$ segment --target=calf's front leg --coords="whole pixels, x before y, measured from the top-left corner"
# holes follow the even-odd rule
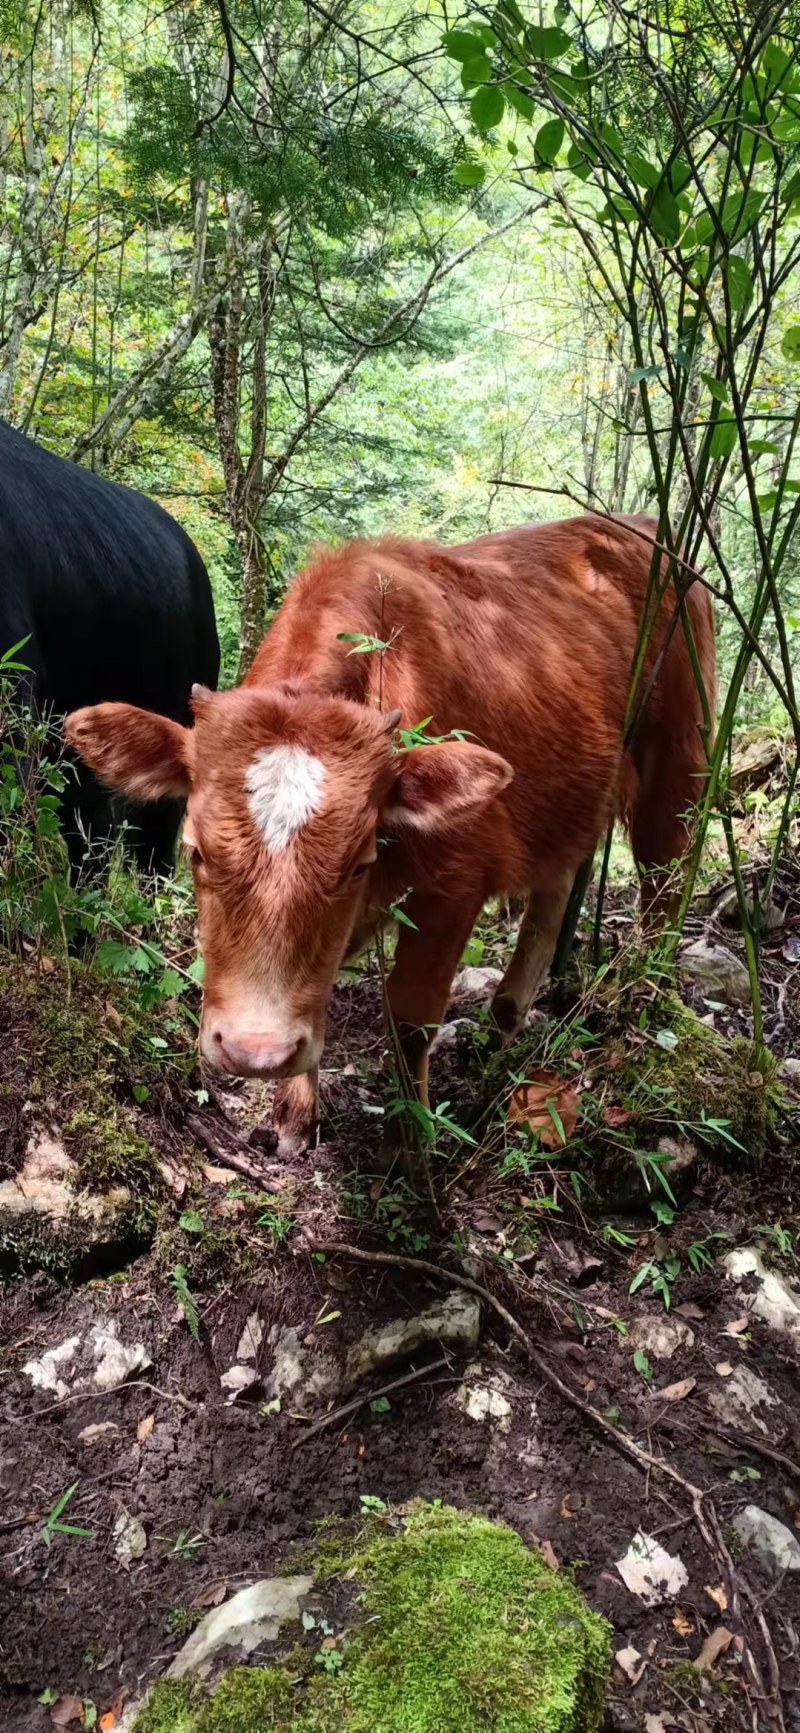
[[[287,1078],[276,1084],[273,1105],[273,1125],[278,1137],[278,1154],[285,1158],[296,1156],[308,1148],[315,1134],[319,1117],[318,1068],[314,1068],[307,1073]]]
[[[401,1099],[416,1101],[429,1108],[428,1079],[429,1045],[446,1011],[455,972],[483,902],[475,893],[463,899],[418,893],[410,895],[403,908],[413,926],[400,926],[395,962],[386,987],[385,1006],[390,1035],[394,1046]],[[386,1136],[387,1151],[390,1155],[413,1158],[425,1140],[423,1128],[414,1114],[391,1103]]]

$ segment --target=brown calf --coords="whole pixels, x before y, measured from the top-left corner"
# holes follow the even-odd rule
[[[527,905],[514,955],[494,998],[495,1017],[505,1031],[519,1026],[549,968],[574,876],[615,814],[625,819],[647,900],[658,891],[652,875],[686,852],[687,815],[701,793],[705,764],[701,706],[682,625],[673,630],[674,592],[670,586],[651,639],[642,686],[646,699],[629,751],[623,752],[624,723],[637,635],[652,559],[650,520],[586,517],[495,534],[453,549],[390,537],[322,553],[292,585],[241,689],[217,694],[195,690],[193,730],[126,705],[105,704],[73,713],[66,726],[70,742],[102,780],[138,800],[188,795],[184,842],[193,866],[206,974],[200,1048],[208,1061],[227,1072],[276,1078],[275,1120],[285,1144],[307,1141],[317,1118],[317,1076],[330,997],[341,962],[402,897],[404,916],[386,998],[406,1069],[426,1102],[428,1042],[446,1009],[453,976],[481,906],[493,895],[526,893]],[[714,686],[714,634],[709,595],[695,583],[685,608],[712,708]],[[412,728],[430,716],[429,733],[452,738],[399,751],[397,727]]]

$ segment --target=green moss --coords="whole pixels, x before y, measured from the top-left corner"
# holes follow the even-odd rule
[[[144,1708],[136,1718],[135,1733],[194,1733],[197,1725],[196,1713],[203,1705],[198,1689],[192,1684],[162,1681],[155,1686]]]
[[[568,1578],[551,1570],[509,1528],[452,1510],[418,1507],[409,1511],[399,1534],[395,1518],[376,1518],[355,1542],[328,1538],[315,1560],[321,1589],[344,1577],[358,1602],[334,1651],[296,1646],[282,1665],[228,1669],[214,1693],[198,1706],[190,1695],[180,1699],[180,1712],[190,1719],[175,1723],[176,1704],[158,1687],[135,1733],[222,1733],[290,1733],[497,1733],[596,1733],[602,1715],[611,1650],[609,1626],[591,1611]]]

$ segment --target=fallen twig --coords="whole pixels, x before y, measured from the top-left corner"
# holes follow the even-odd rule
[[[696,1526],[710,1552],[715,1556],[728,1581],[730,1611],[740,1624],[744,1638],[743,1657],[751,1682],[756,1709],[778,1733],[786,1733],[781,1701],[780,1672],[769,1629],[755,1595],[735,1568],[708,1492],[694,1485],[662,1458],[656,1457],[622,1432],[561,1378],[507,1307],[479,1282],[424,1260],[385,1252],[371,1252],[341,1242],[311,1241],[311,1250],[330,1256],[344,1256],[360,1262],[399,1267],[440,1279],[479,1295],[502,1319],[547,1383],[649,1474],[653,1470],[668,1477],[689,1497]],[[756,1619],[769,1664],[770,1690],[766,1691],[758,1661],[744,1632],[739,1583]]]
[[[11,1417],[20,1423],[29,1418],[37,1419],[80,1401],[92,1399],[99,1400],[125,1391],[148,1390],[162,1399],[176,1403],[188,1411],[195,1412],[202,1408],[204,1404],[192,1401],[179,1392],[166,1391],[147,1381],[138,1378],[115,1385],[109,1389],[101,1390],[94,1388],[71,1394],[33,1412],[32,1417],[15,1416]]]
[[[220,1140],[199,1115],[189,1114],[186,1121],[187,1128],[220,1165],[228,1168],[265,1189],[270,1189],[266,1184],[266,1175]]]
[[[292,1450],[304,1444],[313,1436],[345,1419],[376,1399],[390,1394],[415,1382],[421,1381],[438,1371],[450,1366],[450,1361],[446,1355],[437,1360],[420,1368],[411,1371],[375,1389],[370,1389],[311,1424],[300,1436],[293,1441]]]

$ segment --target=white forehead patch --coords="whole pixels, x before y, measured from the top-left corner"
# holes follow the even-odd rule
[[[284,851],[292,839],[321,804],[327,772],[322,761],[300,746],[278,745],[263,750],[257,754],[248,768],[245,778],[250,813],[267,846],[275,852]]]

